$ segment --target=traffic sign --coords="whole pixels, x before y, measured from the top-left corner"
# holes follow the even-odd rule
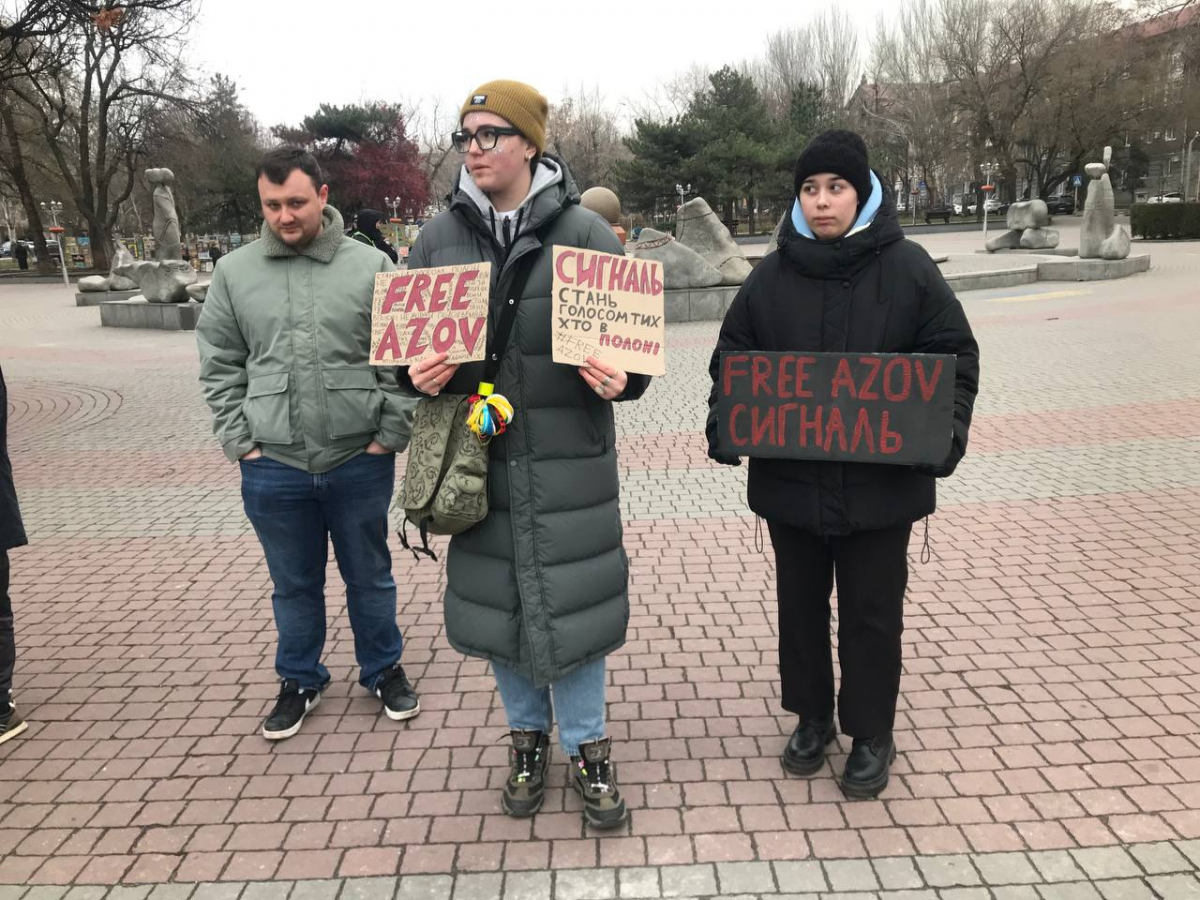
[[[922,180],[919,183],[919,187],[922,191],[923,190],[927,189],[927,185],[926,181]]]
[[[1081,175],[1077,174],[1073,176],[1073,186],[1078,187],[1082,186],[1083,180]]]

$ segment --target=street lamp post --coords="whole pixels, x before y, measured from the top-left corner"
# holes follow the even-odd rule
[[[980,166],[984,173],[984,178],[985,182],[981,189],[984,193],[983,206],[983,239],[986,245],[988,229],[988,205],[989,193],[995,190],[991,180],[993,171],[998,167],[994,162],[985,162]]]
[[[686,195],[692,193],[692,187],[689,182],[686,186],[678,182],[675,186],[675,190],[680,198],[680,207],[684,204]]]
[[[63,209],[63,204],[59,201],[51,201],[49,205],[43,201],[40,205],[44,214],[47,210],[52,215],[53,226],[48,230],[54,234],[58,244],[60,256],[60,261],[64,283],[69,289],[69,277],[65,261],[65,249],[63,236],[66,230],[58,225],[58,215]]]
[[[385,196],[385,205],[391,206],[392,212],[392,219],[398,218],[397,209],[401,201],[399,197],[391,198]]]
[[[1191,175],[1193,155],[1193,145],[1198,137],[1200,137],[1200,131],[1197,131],[1187,145],[1187,153],[1185,157],[1185,164],[1184,183],[1183,198],[1186,202],[1188,198],[1188,192],[1191,182]],[[1200,185],[1197,186],[1196,197],[1200,201]]]

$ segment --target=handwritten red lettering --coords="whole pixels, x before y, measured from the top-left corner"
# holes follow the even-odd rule
[[[384,315],[390,313],[393,307],[403,301],[408,286],[412,279],[411,273],[397,276],[391,280],[381,311]]]
[[[915,365],[919,390],[923,401],[927,403],[932,399],[943,370],[943,360],[937,359],[934,364],[932,375],[927,380],[923,360],[916,360]]]
[[[911,391],[912,372],[910,360],[905,357],[898,357],[889,361],[883,371],[883,386],[884,394],[887,400],[897,402],[907,400]],[[901,374],[901,386],[899,390],[895,390],[893,375],[898,369]]]
[[[419,272],[415,277],[405,308],[405,312],[413,312],[414,310],[424,312],[428,311],[425,304],[425,299],[421,293],[429,288],[431,283],[431,279],[427,273]]]
[[[858,392],[858,400],[879,400],[879,394],[873,387],[881,367],[882,361],[879,357],[864,356],[859,358],[858,362],[867,368],[866,376]]]
[[[856,397],[856,388],[848,360],[843,358],[838,360],[836,372],[831,384],[830,397],[837,398],[841,389],[846,389],[852,399]]]
[[[479,274],[479,270],[468,270],[459,274],[450,305],[452,310],[460,311],[468,309],[470,305],[467,295],[473,283]]]
[[[382,337],[374,358],[377,362],[386,359],[395,360],[399,359],[400,351],[400,344],[394,321],[390,321]]]

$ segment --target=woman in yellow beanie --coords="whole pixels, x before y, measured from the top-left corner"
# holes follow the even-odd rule
[[[504,80],[481,84],[464,102],[453,144],[466,157],[448,210],[427,223],[413,248],[408,268],[492,262],[490,335],[495,335],[501,310],[514,302],[514,283],[522,279],[511,336],[502,351],[495,387],[517,410],[508,429],[489,443],[488,518],[451,540],[447,559],[446,632],[451,645],[467,655],[490,659],[511,730],[510,771],[500,802],[510,816],[529,817],[542,808],[552,726],[557,721],[561,746],[570,763],[570,782],[583,799],[584,821],[597,828],[615,828],[627,820],[605,729],[605,656],[624,643],[629,614],[627,557],[623,548],[612,401],[635,400],[648,388],[649,377],[624,372],[592,360],[581,369],[553,363],[551,356],[551,266],[554,245],[622,254],[622,246],[605,220],[579,205],[580,193],[564,162],[544,154],[548,101],[530,85]],[[447,365],[442,354],[418,361],[406,371],[415,389],[427,393],[475,393],[485,364]]]

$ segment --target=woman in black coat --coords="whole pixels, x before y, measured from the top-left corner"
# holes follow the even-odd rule
[[[748,499],[751,510],[767,520],[776,558],[782,706],[800,719],[781,757],[787,771],[811,775],[824,765],[826,744],[834,739],[834,679],[829,629],[831,592],[836,578],[839,610],[838,651],[842,680],[837,706],[842,731],[854,740],[840,784],[849,797],[874,797],[884,789],[896,750],[892,736],[900,679],[904,596],[908,577],[907,550],[913,523],[935,511],[935,478],[950,475],[965,451],[978,378],[978,348],[962,307],[926,251],[903,237],[892,198],[870,168],[863,139],[849,131],[830,131],[816,138],[799,158],[795,175],[796,203],[781,233],[779,249],[765,258],[742,287],[725,318],[710,369],[714,382],[707,428],[710,456],[721,463],[738,464],[738,458],[724,455],[717,443],[716,386],[723,350],[957,354],[952,448],[941,466],[931,467],[754,458],[749,462]]]
[[[11,688],[15,662],[14,620],[9,591],[10,571],[8,550],[27,543],[16,495],[7,449],[7,392],[2,370],[0,370],[0,745],[26,729],[26,725],[17,712],[12,702]]]

